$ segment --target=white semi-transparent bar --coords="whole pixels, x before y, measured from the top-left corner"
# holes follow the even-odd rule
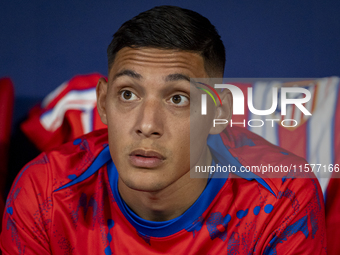
[[[202,94],[201,97],[201,107],[202,105],[201,109],[201,113],[202,115],[206,115],[207,113],[207,96],[206,94]]]

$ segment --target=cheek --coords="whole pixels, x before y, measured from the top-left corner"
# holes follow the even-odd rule
[[[201,160],[207,146],[207,138],[209,134],[213,122],[213,118],[212,114],[208,115],[201,115],[200,111],[192,111],[191,117],[190,130],[190,166],[191,168],[198,164],[199,164],[200,159]]]
[[[128,149],[129,144],[131,144],[130,137],[131,139],[131,132],[130,134],[131,128],[130,119],[127,118],[126,115],[119,113],[111,108],[107,116],[107,121],[109,144],[112,157],[113,160],[118,163],[120,158],[124,155]]]
[[[175,121],[170,118],[167,125],[164,133],[164,137],[159,140],[160,144],[168,150],[170,150],[172,155],[176,156],[176,160],[180,167],[183,167],[183,164],[187,164],[190,159],[190,123],[189,119],[180,121]]]
[[[132,123],[131,124],[133,117],[133,112],[126,113],[120,109],[119,108],[117,104],[114,100],[110,100],[112,101],[107,102],[107,118],[108,132],[112,135],[117,136],[118,138],[122,137],[122,136],[126,138],[127,131],[130,130],[128,127],[131,127]]]

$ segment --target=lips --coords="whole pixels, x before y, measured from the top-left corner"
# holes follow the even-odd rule
[[[130,163],[134,166],[140,168],[156,168],[162,164],[164,162],[165,158],[163,155],[155,151],[149,150],[137,149],[132,152],[129,156]]]

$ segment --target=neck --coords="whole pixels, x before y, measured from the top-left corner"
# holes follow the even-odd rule
[[[190,178],[190,171],[189,171],[179,179],[162,190],[150,192],[131,189],[123,183],[121,179],[118,180],[118,189],[122,198],[132,211],[134,211],[137,215],[146,220],[155,221],[165,221],[173,219],[183,214],[198,198],[204,190],[206,186],[208,178]],[[211,165],[212,158],[209,149],[207,148],[203,162],[210,162],[206,165]]]

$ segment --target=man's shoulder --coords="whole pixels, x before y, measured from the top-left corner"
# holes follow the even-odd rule
[[[252,179],[248,178],[242,178],[235,174],[230,174],[230,177],[229,177],[233,191],[237,190],[238,192],[233,195],[237,196],[246,197],[249,199],[254,199],[254,203],[256,198],[262,199],[264,198],[269,199],[273,201],[278,201],[284,199],[288,199],[292,201],[292,199],[296,199],[307,202],[317,195],[316,199],[317,198],[319,205],[322,201],[322,194],[320,186],[316,178],[256,178]]]
[[[85,157],[93,160],[92,158],[97,156],[103,149],[108,146],[108,136],[107,129],[99,129],[101,130],[96,130],[89,133],[81,136],[72,141],[66,143],[54,149],[45,152],[47,157],[51,159],[58,159],[56,158],[64,159],[64,158],[69,160],[73,159],[76,161],[82,160]]]
[[[244,128],[235,128],[233,127],[220,134],[223,142],[233,157],[237,159],[243,167],[244,173],[240,176],[250,179],[262,180],[261,182],[277,196],[280,196],[280,192],[285,192],[286,189],[295,189],[301,193],[301,186],[305,191],[319,185],[314,174],[308,164],[306,160],[282,148],[272,144],[263,138]]]
[[[98,156],[108,145],[107,129],[100,129],[102,130],[97,130],[80,137],[71,142],[66,143],[50,151],[44,152],[27,164],[23,168],[18,175],[13,185],[13,187],[17,185],[26,185],[28,179],[37,184],[45,182],[50,184],[51,191],[56,189],[69,182],[81,175],[87,170]]]
[[[108,146],[108,142],[107,129],[102,129],[91,132],[63,145],[56,149],[46,152],[46,157],[47,157],[50,170],[52,172],[54,180],[58,180],[58,183],[63,183],[74,179],[84,173],[94,161],[103,150],[105,148]]]

